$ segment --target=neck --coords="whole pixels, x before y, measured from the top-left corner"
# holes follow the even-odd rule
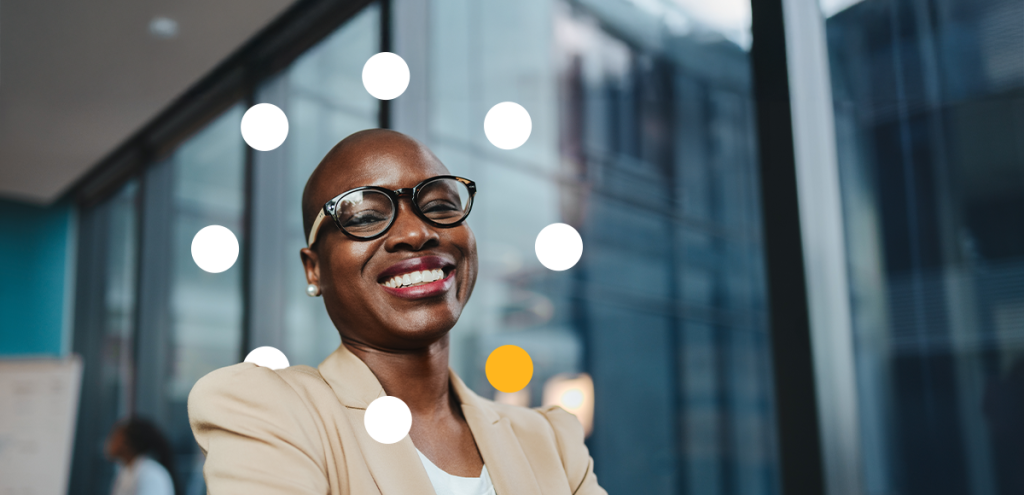
[[[134,453],[129,453],[121,456],[120,459],[121,463],[125,466],[131,465],[138,457],[138,455]]]
[[[363,361],[379,381],[387,395],[397,397],[407,404],[414,416],[440,416],[458,413],[459,407],[449,389],[449,337],[446,333],[442,338],[423,349],[397,352],[377,349],[349,341],[342,342],[349,350]]]

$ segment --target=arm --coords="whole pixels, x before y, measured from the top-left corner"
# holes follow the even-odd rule
[[[233,495],[284,494],[323,495],[329,492],[323,445],[312,417],[296,392],[272,370],[249,363],[241,363],[211,372],[196,383],[189,396],[188,407],[191,429],[206,459],[203,470],[209,495]]]
[[[593,460],[584,442],[584,431],[582,425],[574,415],[557,406],[550,406],[540,410],[550,423],[554,431],[560,455],[573,495],[607,495],[606,491],[599,485],[593,467]]]

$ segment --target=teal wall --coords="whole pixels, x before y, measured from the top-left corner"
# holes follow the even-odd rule
[[[63,355],[70,344],[70,296],[73,282],[74,240],[74,208],[67,202],[45,207],[0,199],[0,356]]]

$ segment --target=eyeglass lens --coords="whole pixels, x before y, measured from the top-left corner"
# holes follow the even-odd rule
[[[388,195],[376,190],[363,190],[350,193],[340,199],[336,207],[336,216],[342,228],[350,234],[357,237],[371,237],[381,233],[387,228],[396,212],[396,206]],[[466,185],[454,179],[437,179],[422,186],[417,193],[415,205],[426,218],[439,224],[448,225],[457,223],[465,217],[470,206],[470,194]]]

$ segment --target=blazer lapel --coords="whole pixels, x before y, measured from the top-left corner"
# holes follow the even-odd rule
[[[318,366],[320,373],[344,406],[362,455],[382,495],[395,495],[433,493],[432,484],[409,436],[394,444],[386,445],[373,440],[365,430],[363,419],[366,407],[375,399],[386,395],[379,382],[364,362],[342,345]],[[488,401],[481,398],[465,385],[455,372],[449,368],[450,381],[460,401],[463,412],[492,481],[496,495],[543,495],[535,475],[508,419],[501,417]]]
[[[409,436],[394,444],[382,444],[371,438],[363,426],[366,407],[375,399],[386,395],[382,387],[370,369],[343,344],[317,367],[322,376],[344,406],[361,454],[372,476],[382,495],[421,495],[425,493],[433,493],[432,484]]]
[[[460,400],[463,413],[472,432],[494,486],[496,495],[542,495],[535,475],[515,434],[508,418],[502,418],[487,401],[483,400],[464,384],[454,371],[450,369],[450,380]]]

